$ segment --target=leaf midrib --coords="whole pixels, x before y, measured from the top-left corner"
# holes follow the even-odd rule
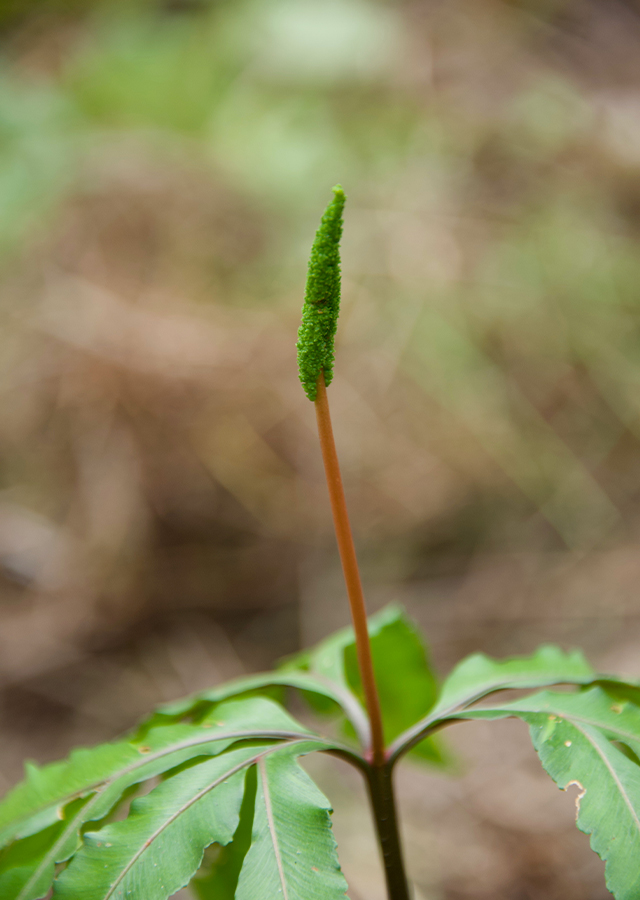
[[[582,734],[596,751],[607,768],[627,806],[635,823],[639,836],[640,834],[640,820],[631,800],[626,791],[615,770],[597,742],[586,730],[573,723],[571,724]]]
[[[273,813],[273,809],[265,764],[262,758],[258,765],[262,783],[267,821],[269,830],[273,845],[282,891],[283,900],[288,900],[288,893],[284,870]]]
[[[239,740],[252,737],[282,739],[286,740],[306,733],[302,732],[272,731],[242,731],[226,733],[215,736],[210,735],[196,736],[153,753],[145,754],[109,777],[91,783],[73,792],[61,795],[44,803],[28,812],[12,820],[9,824],[19,824],[27,821],[54,806],[64,805],[84,795],[108,787],[122,777],[149,763],[172,753],[202,744],[214,743],[224,740]],[[309,732],[308,739],[318,738]],[[130,745],[135,749],[135,745]]]
[[[192,699],[193,703],[202,702],[221,702],[258,687],[273,685],[282,685],[301,690],[315,691],[331,699],[341,707],[354,728],[363,748],[367,748],[370,742],[370,731],[368,719],[357,697],[346,684],[334,680],[319,672],[301,672],[278,672],[246,677],[230,683],[232,691],[214,689],[194,695]],[[158,711],[162,714],[173,715],[171,711],[175,705],[170,703]],[[180,705],[181,713],[190,707]]]
[[[462,696],[442,708],[437,703],[426,716],[397,737],[389,747],[389,754],[394,758],[403,750],[406,745],[417,739],[432,726],[449,717],[453,712],[464,709],[471,704],[496,691],[521,688],[520,682],[527,682],[526,686],[534,689],[556,684],[588,684],[590,681],[572,681],[561,677],[545,679],[542,683],[531,684],[531,679],[524,676],[514,677],[504,681],[495,682],[478,691]],[[425,733],[422,737],[428,737]],[[593,679],[597,678],[594,674]]]
[[[271,749],[263,750],[259,753],[228,770],[192,797],[167,819],[144,843],[134,855],[111,886],[109,890],[104,896],[104,900],[108,900],[112,897],[115,890],[131,869],[147,850],[152,846],[154,841],[182,814],[222,782],[243,769],[256,763],[260,764],[265,756],[282,749],[279,745]],[[287,742],[287,748],[297,743],[304,743],[306,739],[300,738],[299,740]],[[288,900],[285,895],[283,900]]]
[[[153,754],[143,757],[140,761],[121,770],[109,779],[99,782],[86,791],[95,790],[96,792],[69,822],[67,827],[45,855],[38,866],[17,896],[15,900],[25,900],[28,893],[50,863],[55,863],[58,850],[75,830],[85,821],[90,821],[84,814],[96,804],[102,795],[98,790],[102,786],[106,790],[124,776],[154,760],[189,747],[240,737],[273,737],[276,733],[235,732],[213,738],[209,734],[201,739],[184,742]],[[300,738],[300,733],[277,732],[279,736],[287,741],[288,747],[290,737]],[[322,740],[312,735],[304,735],[304,740]],[[53,804],[46,804],[45,809]]]
[[[456,719],[456,713],[464,714],[468,705],[497,690],[508,689],[513,685],[513,681],[508,684],[495,686],[489,690],[451,705],[447,708],[439,711],[434,709],[429,715],[395,739],[389,748],[389,756],[394,759],[401,753],[408,744],[427,737],[432,726],[438,725],[447,720],[451,721]],[[630,739],[640,743],[640,735],[629,732],[593,721],[578,715],[554,712],[551,707],[547,710],[520,710],[530,712],[551,713],[569,721],[575,720],[594,727],[604,729],[616,735]],[[482,712],[496,712],[509,713],[509,707],[483,707]]]
[[[526,712],[532,714],[550,714],[556,716],[560,719],[575,725],[578,730],[583,731],[575,723],[577,722],[616,735],[616,737],[628,739],[640,744],[640,735],[629,732],[611,725],[602,723],[577,714],[563,712],[559,712],[552,707],[543,710],[525,709],[518,710],[521,712]],[[494,712],[502,712],[508,715],[511,710],[507,707],[485,707],[481,711]],[[517,716],[518,709],[514,708],[512,715]]]

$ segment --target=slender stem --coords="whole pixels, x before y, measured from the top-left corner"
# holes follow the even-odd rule
[[[367,622],[366,607],[348,514],[331,421],[324,376],[322,371],[318,379],[315,405],[319,435],[335,530],[349,601],[354,629],[358,664],[364,690],[366,705],[371,725],[371,754],[373,767],[383,767],[385,762],[384,739],[380,704],[374,674]]]
[[[387,888],[389,900],[409,900],[410,896],[405,870],[398,826],[393,785],[392,765],[388,763],[381,767],[371,767],[368,774],[367,782],[379,843],[381,848]]]
[[[324,376],[322,371],[318,379],[315,405],[320,440],[336,535],[350,606],[355,635],[357,656],[371,728],[371,766],[364,770],[382,856],[389,900],[409,900],[409,891],[405,871],[397,820],[392,776],[393,762],[386,759],[381,711],[373,667],[364,597],[346,503],[334,438]]]

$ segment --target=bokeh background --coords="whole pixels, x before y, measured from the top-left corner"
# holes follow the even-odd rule
[[[310,243],[333,184],[341,181],[349,195],[343,250],[343,306],[331,403],[370,609],[398,599],[422,625],[441,674],[474,649],[500,655],[531,652],[542,640],[583,647],[600,668],[640,675],[640,2],[625,0],[1,0],[0,13],[0,790],[18,780],[24,757],[46,761],[125,731],[154,704],[266,666],[347,622],[311,406],[298,384],[294,349]],[[602,865],[573,826],[573,798],[559,793],[542,772],[521,724],[458,725],[449,738],[456,777],[405,767],[399,781],[410,870],[420,900],[606,900]],[[376,854],[358,779],[322,761],[313,769],[336,804],[335,823],[352,900],[383,900]]]

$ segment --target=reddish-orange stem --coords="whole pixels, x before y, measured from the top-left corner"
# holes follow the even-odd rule
[[[375,766],[383,766],[385,761],[383,727],[379,699],[374,674],[364,597],[346,503],[331,421],[324,376],[322,371],[318,379],[315,405],[319,435],[335,530],[350,606],[355,635],[357,656],[371,728],[371,745],[372,761]]]

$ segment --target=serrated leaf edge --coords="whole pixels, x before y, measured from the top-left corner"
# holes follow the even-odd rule
[[[87,793],[95,788],[96,792],[78,812],[51,847],[18,895],[15,900],[27,900],[29,891],[41,876],[46,867],[61,861],[57,858],[59,851],[74,832],[80,828],[83,822],[90,821],[85,814],[101,797],[100,787],[106,790],[120,778],[133,771],[138,767],[137,763],[121,770],[109,780],[101,782],[87,789]],[[264,731],[259,733],[243,731],[216,736],[203,735],[201,739],[182,742],[155,754],[150,754],[140,759],[139,766],[143,767],[152,761],[190,747],[226,740],[233,740],[271,738],[284,740],[288,746],[300,739],[300,733],[290,732],[268,732]],[[311,734],[303,734],[304,741],[316,741],[326,745],[327,741]]]
[[[603,761],[616,785],[628,808],[636,825],[639,834],[640,836],[640,819],[632,803],[617,774],[599,745],[597,741],[589,731],[582,728],[569,718],[566,719],[585,737],[594,748]],[[602,729],[595,726],[599,735]],[[639,740],[636,736],[635,741]]]
[[[257,763],[264,767],[263,757],[282,749],[281,745],[270,749],[263,749],[248,760],[239,763],[214,780],[211,784],[204,788],[195,795],[164,822],[134,855],[112,884],[109,890],[104,896],[104,900],[108,900],[113,896],[114,892],[127,874],[135,864],[152,845],[154,840],[182,814],[224,781],[240,771]],[[287,748],[297,743],[304,743],[306,739],[302,738],[298,741],[287,742]]]

